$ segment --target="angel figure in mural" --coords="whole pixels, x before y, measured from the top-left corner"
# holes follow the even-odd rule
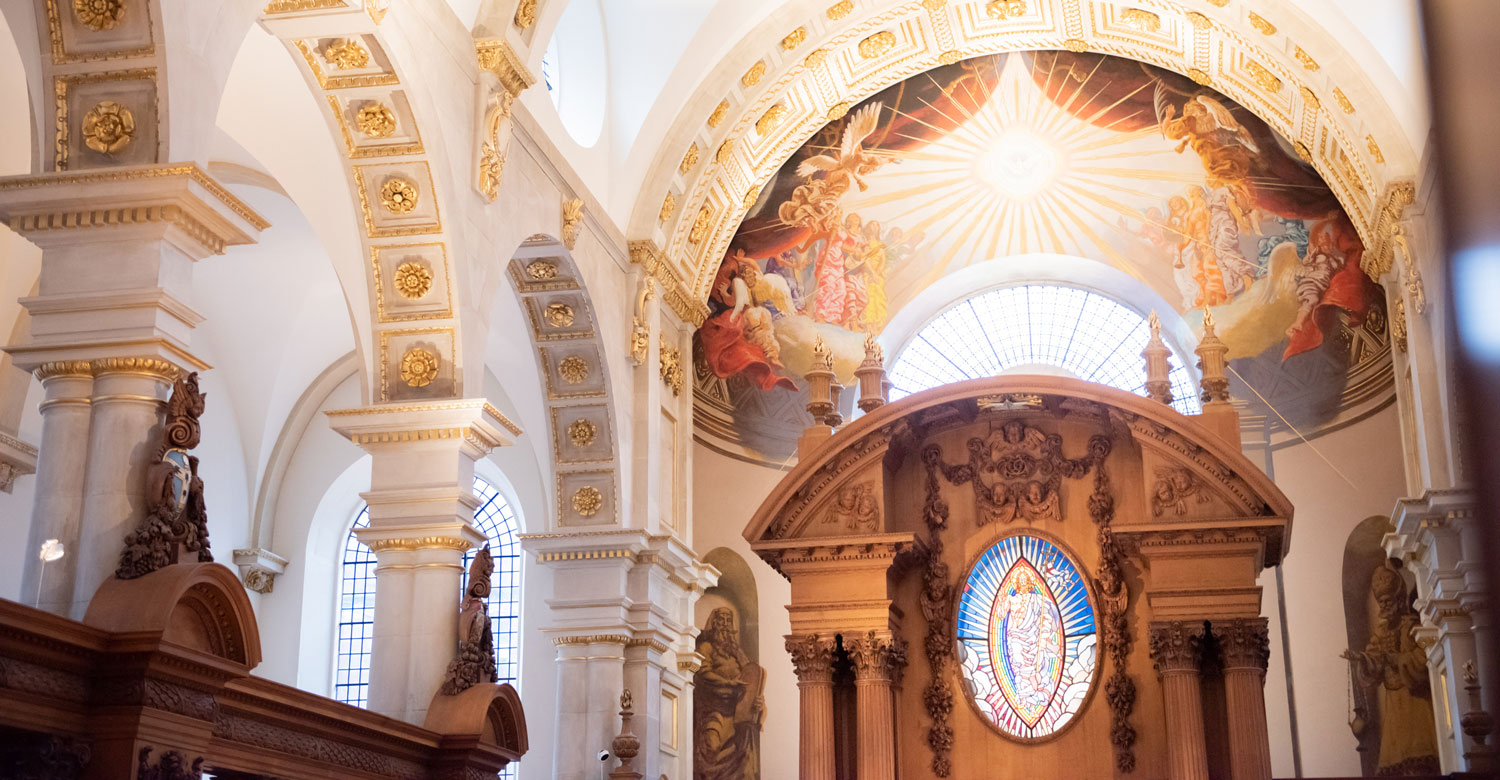
[[[771,365],[780,366],[780,348],[775,336],[773,309],[782,316],[795,312],[790,291],[782,274],[764,274],[756,261],[740,252],[734,257],[735,263],[725,265],[729,272],[720,276],[721,281],[715,291],[721,300],[732,305],[729,315],[729,322],[740,327],[745,341],[761,348]]]
[[[1369,640],[1363,651],[1347,650],[1340,655],[1351,663],[1358,684],[1367,689],[1374,689],[1380,717],[1380,740],[1376,774],[1382,777],[1440,773],[1436,744],[1436,731],[1425,653],[1417,643],[1411,631],[1419,625],[1419,618],[1412,606],[1407,585],[1401,574],[1399,560],[1387,559],[1385,565],[1376,569],[1371,578],[1370,593],[1376,608]]]
[[[1167,98],[1165,83],[1158,81],[1156,91],[1156,106],[1159,125],[1165,138],[1178,142],[1176,152],[1181,153],[1190,148],[1199,156],[1211,187],[1227,187],[1233,197],[1237,216],[1243,224],[1252,225],[1256,222],[1249,213],[1251,199],[1247,180],[1251,169],[1251,158],[1261,151],[1247,128],[1236,119],[1230,109],[1213,97],[1200,94],[1185,103],[1179,117],[1176,108]]]
[[[734,612],[725,606],[713,610],[697,642],[697,650],[704,658],[703,665],[694,677],[694,780],[760,780],[759,752],[760,737],[765,715],[763,668],[747,657],[742,648]]]

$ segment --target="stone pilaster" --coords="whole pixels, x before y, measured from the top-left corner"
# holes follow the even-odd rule
[[[1168,755],[1167,780],[1208,780],[1208,770],[1201,688],[1201,661],[1203,645],[1202,623],[1183,621],[1152,622],[1149,631],[1150,653],[1162,682]]]
[[[1264,696],[1264,681],[1269,657],[1268,628],[1266,618],[1240,618],[1212,622],[1212,629],[1221,651],[1228,717],[1231,780],[1268,780],[1271,776],[1271,762]]]
[[[895,780],[895,717],[893,689],[906,663],[906,647],[902,639],[889,633],[870,631],[861,636],[845,639],[845,646],[854,665],[856,693],[856,724],[858,744],[858,777],[862,780]]]
[[[477,500],[473,494],[474,463],[495,447],[509,444],[522,431],[482,398],[457,401],[371,407],[328,412],[333,428],[372,455],[371,491],[361,494],[369,508],[369,526],[357,532],[358,539],[376,555],[376,599],[373,632],[369,708],[374,711],[421,725],[456,645],[463,552],[487,541],[472,523]]]
[[[835,780],[833,689],[832,663],[835,648],[833,638],[808,635],[786,637],[786,648],[791,657],[798,682],[800,704],[799,721],[800,744],[799,759],[799,780]]]
[[[151,438],[172,380],[183,371],[209,368],[189,351],[190,333],[202,318],[190,305],[194,262],[250,242],[269,224],[195,164],[119,166],[77,173],[60,172],[0,179],[0,219],[43,250],[37,294],[22,300],[32,322],[27,342],[6,347],[18,368],[35,371],[46,387],[43,432],[31,538],[73,540],[64,559],[48,566],[41,601],[48,610],[81,618],[93,591],[114,571],[123,538],[144,517],[141,477],[156,453]],[[35,592],[41,567],[28,564],[22,586]]]

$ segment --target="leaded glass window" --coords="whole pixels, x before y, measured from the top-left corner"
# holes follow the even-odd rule
[[[971,569],[960,596],[956,631],[965,692],[983,717],[1003,734],[1023,741],[1048,737],[1066,726],[1080,711],[1094,682],[1098,656],[1095,611],[1086,582],[1076,562],[1058,546],[1040,537],[1022,534],[1006,537],[987,549]]]
[[[375,556],[356,538],[354,531],[368,526],[368,509],[362,507],[346,540],[341,571],[341,586],[336,643],[335,699],[361,707],[367,706],[371,643],[375,602]],[[496,568],[489,603],[496,653],[499,681],[514,683],[518,675],[520,646],[521,562],[517,520],[510,506],[494,487],[476,476],[472,489],[481,503],[475,514],[476,527],[488,538]],[[473,555],[472,551],[465,555],[462,587],[467,585],[467,567]],[[452,608],[457,609],[459,601],[455,600]]]
[[[953,382],[1045,366],[1076,377],[1137,393],[1144,393],[1145,364],[1141,354],[1150,335],[1145,316],[1104,295],[1073,287],[1035,284],[989,290],[952,305],[924,326],[893,361],[890,373],[892,399]],[[1185,414],[1197,414],[1201,409],[1192,378],[1175,349],[1169,359],[1173,406]]]

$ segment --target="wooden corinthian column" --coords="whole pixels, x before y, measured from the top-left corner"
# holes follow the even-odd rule
[[[1201,690],[1200,666],[1203,644],[1203,624],[1187,621],[1152,622],[1149,632],[1150,653],[1162,682],[1168,751],[1168,780],[1208,780],[1208,767]]]
[[[791,636],[786,639],[786,648],[791,657],[797,678],[800,697],[800,741],[799,780],[835,780],[835,738],[833,704],[833,674],[832,665],[835,648],[833,638],[808,635],[804,637]]]
[[[1212,630],[1221,650],[1227,708],[1231,775],[1232,780],[1269,780],[1271,773],[1270,757],[1264,698],[1264,683],[1269,654],[1267,619],[1263,618],[1241,618],[1212,622]]]
[[[895,780],[895,727],[893,693],[894,685],[906,663],[906,643],[898,636],[871,631],[862,636],[845,639],[845,646],[853,663],[855,675],[858,749],[857,776],[860,780]]]

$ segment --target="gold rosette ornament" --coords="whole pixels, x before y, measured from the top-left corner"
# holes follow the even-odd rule
[[[602,493],[596,488],[592,486],[584,486],[574,493],[571,501],[574,512],[583,517],[591,517],[599,512],[602,507],[603,499]]]
[[[87,112],[82,121],[81,130],[87,147],[98,153],[111,156],[124,149],[131,142],[135,129],[134,117],[128,109],[112,101],[102,101]]]
[[[431,270],[419,261],[407,261],[400,264],[395,271],[394,285],[397,292],[407,299],[418,299],[426,295],[431,290],[433,278]]]
[[[414,185],[410,182],[401,178],[391,178],[384,183],[380,191],[382,205],[388,212],[398,215],[409,213],[416,207],[418,195]]]
[[[430,384],[437,376],[439,368],[439,362],[437,356],[422,347],[413,347],[403,355],[400,366],[400,378],[410,387],[424,387]]]
[[[73,7],[75,16],[80,23],[96,32],[114,28],[123,17],[124,7],[122,0],[74,0]]]

